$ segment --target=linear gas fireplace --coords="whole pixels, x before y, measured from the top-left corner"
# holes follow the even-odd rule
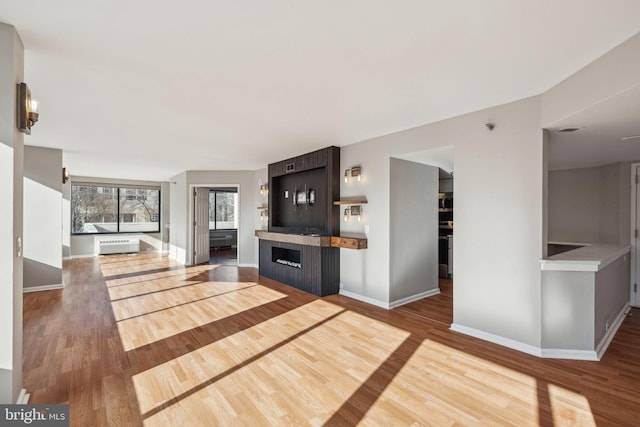
[[[298,250],[291,249],[279,247],[272,247],[272,262],[273,262],[291,267],[301,269],[302,267],[300,260],[301,260],[300,251]]]

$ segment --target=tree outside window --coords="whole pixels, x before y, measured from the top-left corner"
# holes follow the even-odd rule
[[[209,194],[209,227],[211,230],[220,229],[237,229],[238,225],[238,195],[237,190],[232,191],[228,190],[211,190]]]
[[[160,232],[160,189],[147,189],[86,185],[72,185],[71,200],[72,234],[79,234],[137,232]]]

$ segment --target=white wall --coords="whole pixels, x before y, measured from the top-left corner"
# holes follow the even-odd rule
[[[187,251],[188,215],[189,205],[187,182],[187,173],[185,172],[170,179],[170,211],[169,250],[169,257],[183,264],[187,263]]]
[[[456,197],[454,247],[454,323],[468,332],[480,331],[536,347],[540,346],[540,271],[538,261],[542,255],[543,135],[540,127],[540,97],[527,99],[377,138],[342,148],[342,168],[355,164],[363,164],[363,180],[358,187],[342,183],[341,196],[366,195],[369,202],[366,206],[366,222],[360,225],[342,226],[342,231],[361,231],[365,223],[370,225],[368,249],[359,251],[341,251],[341,281],[345,291],[371,302],[390,303],[389,265],[390,229],[389,158],[437,147],[453,146],[455,179],[454,190]],[[491,133],[484,127],[489,120],[497,126]]]
[[[15,403],[22,385],[22,312],[23,264],[22,251],[23,223],[23,188],[24,136],[16,128],[16,84],[22,82],[24,77],[24,48],[19,36],[14,27],[0,22],[0,100],[0,199],[0,266],[0,404]]]
[[[595,242],[629,244],[630,206],[630,162],[620,162],[596,167],[560,170],[549,172],[549,240],[567,242]]]
[[[57,149],[26,146],[25,151],[24,190],[24,288],[29,289],[59,287],[63,286],[62,279],[62,191],[62,151]]]

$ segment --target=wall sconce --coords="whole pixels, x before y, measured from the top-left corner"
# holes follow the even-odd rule
[[[39,103],[36,99],[31,98],[31,93],[26,83],[19,83],[17,86],[17,127],[22,132],[29,135],[31,134],[31,127],[38,121],[39,115],[38,111]]]
[[[362,208],[360,205],[354,205],[349,207],[345,208],[344,217],[344,222],[348,222],[351,218],[352,216],[357,218],[357,222],[361,222]]]
[[[361,166],[355,166],[351,168],[351,177],[357,179],[357,181],[361,181]]]
[[[263,195],[268,193],[269,189],[269,188],[268,184],[264,184],[260,185],[260,194]]]
[[[260,213],[260,217],[262,221],[267,221],[268,219],[268,210],[262,210]]]
[[[65,184],[69,181],[69,173],[66,167],[63,167],[62,170],[62,183]]]
[[[354,205],[349,208],[351,217],[352,216],[354,216],[356,217],[358,222],[362,221],[361,220],[362,209],[360,205]]]
[[[349,177],[357,179],[357,181],[361,181],[361,178],[362,170],[361,166],[355,166],[353,167],[345,170],[344,179],[345,183],[349,182]]]

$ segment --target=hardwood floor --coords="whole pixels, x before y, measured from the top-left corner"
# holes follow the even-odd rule
[[[124,426],[301,425],[509,425],[524,426],[599,425],[636,425],[640,404],[640,310],[632,309],[600,363],[540,359],[448,330],[451,295],[444,282],[442,295],[389,311],[336,295],[320,298],[258,276],[257,269],[215,264],[184,268],[158,255],[138,255],[64,261],[65,290],[24,294],[24,385],[31,394],[31,403],[70,403],[71,426],[116,425]]]

